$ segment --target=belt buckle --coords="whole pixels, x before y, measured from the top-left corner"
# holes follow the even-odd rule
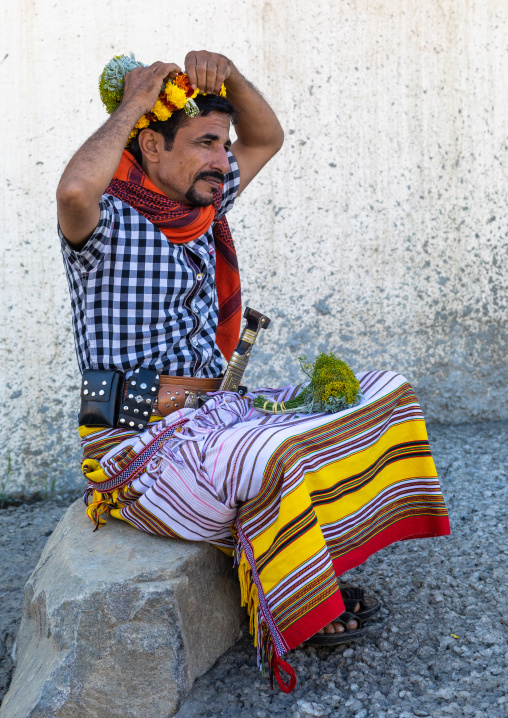
[[[184,408],[191,408],[195,409],[199,408],[200,404],[199,402],[201,397],[194,392],[190,391],[187,395],[185,401]]]

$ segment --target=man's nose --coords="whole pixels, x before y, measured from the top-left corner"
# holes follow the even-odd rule
[[[229,161],[227,153],[226,148],[222,146],[219,146],[213,156],[211,164],[211,168],[220,172],[225,175],[229,170]]]

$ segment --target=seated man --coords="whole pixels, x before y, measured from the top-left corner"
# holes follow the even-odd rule
[[[57,192],[59,229],[71,297],[76,350],[83,378],[80,432],[84,452],[83,471],[90,484],[85,496],[88,514],[99,527],[104,511],[148,533],[212,543],[236,556],[243,600],[247,605],[261,663],[265,657],[283,690],[292,690],[295,675],[281,656],[304,642],[332,645],[362,636],[361,622],[379,606],[359,590],[337,584],[337,577],[381,548],[397,540],[449,533],[448,521],[416,396],[404,378],[388,371],[359,374],[362,398],[358,406],[330,414],[266,414],[253,405],[257,393],[282,403],[296,394],[296,386],[247,394],[219,391],[223,355],[228,361],[238,341],[241,309],[239,275],[234,247],[225,216],[238,195],[281,147],[284,132],[269,105],[227,57],[203,51],[187,54],[184,75],[176,64],[137,66],[133,58],[114,58],[101,77],[102,98],[113,115],[77,152],[63,173]],[[202,408],[184,407],[186,395],[212,392]],[[106,417],[115,393],[122,398],[118,416]],[[237,140],[230,143],[230,121],[234,120]],[[281,666],[292,677],[287,685],[280,676]],[[106,418],[93,417],[92,406]]]

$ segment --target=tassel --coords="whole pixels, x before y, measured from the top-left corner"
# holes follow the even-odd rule
[[[273,639],[260,607],[260,600],[257,586],[253,579],[251,567],[236,534],[235,539],[235,565],[237,566],[241,592],[241,606],[246,605],[250,621],[250,632],[254,637],[254,645],[257,649],[257,665],[264,674],[265,660],[268,666],[270,677],[270,687],[274,688],[274,677],[283,692],[290,693],[296,685],[297,679],[294,671],[290,665],[278,656]],[[289,681],[286,683],[281,676],[281,670],[289,676]],[[287,646],[283,643],[282,650]]]
[[[295,673],[292,667],[273,652],[272,665],[274,674],[279,686],[284,693],[290,693],[296,685],[297,681]],[[282,678],[280,672],[281,669],[290,677],[288,683],[285,683]],[[273,678],[271,681],[271,686],[273,689]]]
[[[102,514],[109,513],[112,508],[122,508],[126,505],[118,501],[118,490],[115,490],[111,493],[102,493],[94,489],[91,498],[91,502],[87,507],[86,511],[87,515],[95,525],[94,532],[98,530],[100,526],[106,525],[106,521],[100,518]],[[87,500],[91,497],[88,494]]]
[[[274,677],[283,693],[289,693],[295,688],[297,681],[295,673],[292,667],[285,661],[277,655],[273,641],[265,623],[261,621],[262,626],[258,631],[260,635],[258,646],[258,666],[264,674],[265,660],[269,669],[270,686],[273,691],[274,685]],[[289,676],[289,680],[286,684],[281,675],[281,670]]]

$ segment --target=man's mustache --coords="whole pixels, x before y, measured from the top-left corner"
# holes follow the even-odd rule
[[[217,180],[221,183],[225,182],[224,181],[224,175],[218,171],[213,171],[209,172],[202,172],[198,174],[195,178],[194,183],[201,179],[212,179]]]

